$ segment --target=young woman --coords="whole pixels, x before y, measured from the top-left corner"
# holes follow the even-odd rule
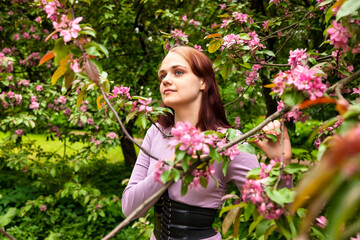
[[[163,104],[173,110],[174,115],[162,116],[157,124],[164,132],[169,133],[176,122],[189,122],[194,126],[203,131],[231,127],[227,121],[210,59],[203,53],[191,47],[179,46],[171,49],[163,60],[158,73]],[[144,215],[152,205],[155,205],[155,228],[151,240],[170,239],[197,239],[218,240],[222,239],[220,233],[213,230],[212,224],[218,210],[222,205],[221,199],[225,194],[229,182],[234,181],[240,191],[246,179],[247,171],[260,166],[255,155],[241,152],[230,162],[226,176],[222,172],[221,165],[213,164],[215,170],[214,177],[220,186],[217,187],[215,181],[210,178],[207,188],[189,189],[185,195],[181,197],[181,182],[179,181],[172,185],[162,197],[156,200],[147,208],[142,211],[137,217]],[[164,184],[157,182],[154,178],[156,159],[151,158],[141,151],[139,155],[128,185],[123,193],[122,202],[122,208],[126,217],[147,199],[161,188]],[[174,159],[174,150],[169,147],[170,138],[163,137],[162,133],[153,125],[148,131],[143,142],[143,147],[161,159]],[[279,141],[275,143],[270,142],[258,142],[258,146],[271,158],[281,157],[281,147]],[[289,160],[291,156],[291,148],[287,131],[284,135],[285,143],[285,159]],[[277,121],[268,125],[262,130],[267,131],[271,129],[279,128],[281,124]]]

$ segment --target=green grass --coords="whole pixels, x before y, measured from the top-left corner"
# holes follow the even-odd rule
[[[25,136],[23,136],[23,140],[34,140],[36,141],[36,145],[41,147],[44,151],[49,152],[55,152],[60,155],[63,156],[64,152],[64,142],[63,142],[56,138],[53,140],[47,140],[45,135],[37,134],[28,134]],[[118,147],[109,149],[109,151],[108,152],[104,154],[104,157],[109,160],[107,161],[110,163],[118,162],[119,161],[123,161],[124,159],[121,147],[119,145]],[[77,143],[67,143],[66,150],[66,155],[70,155],[76,152],[81,149],[86,145],[80,142],[75,142]],[[0,132],[0,140],[1,142],[4,138],[9,137],[9,133],[3,134],[5,133]],[[137,152],[139,151],[136,148]]]

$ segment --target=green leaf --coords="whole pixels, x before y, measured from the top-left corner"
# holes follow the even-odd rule
[[[252,202],[248,202],[245,207],[244,215],[245,221],[248,221],[250,217],[254,211],[255,210],[255,206]]]
[[[277,140],[278,140],[276,136],[272,134],[266,134],[266,136],[265,134],[266,138],[270,139],[272,142],[277,142]]]
[[[250,226],[248,232],[250,234],[264,218],[264,216],[260,215],[250,224]]]
[[[240,39],[247,40],[251,40],[250,36],[246,33],[241,33],[239,36]]]
[[[93,56],[101,56],[101,55],[98,51],[98,49],[94,46],[95,47],[90,47],[86,49],[86,53]]]
[[[328,7],[328,10],[325,15],[325,22],[328,23],[328,22],[333,15],[334,13],[332,10],[331,6],[329,9]]]
[[[55,56],[54,61],[57,66],[60,65],[60,61],[66,57],[68,55],[70,46],[65,44],[62,38],[60,38],[56,40],[55,45],[53,51],[53,52]]]
[[[183,196],[187,193],[188,187],[188,185],[184,183],[183,183],[181,187],[181,196]]]
[[[1,216],[0,217],[0,227],[3,228],[11,222],[13,218],[17,215],[18,209],[13,207],[8,209],[5,215]]]
[[[213,53],[218,50],[221,46],[221,42],[220,40],[217,40],[213,41],[209,44],[208,49],[209,53]]]
[[[253,154],[256,154],[256,150],[254,146],[250,144],[242,143],[244,144],[239,144],[237,147],[238,150],[242,152]]]
[[[227,173],[227,169],[230,162],[230,160],[231,159],[227,158],[223,161],[222,167],[222,171],[224,175],[225,177]]]
[[[228,61],[225,65],[221,70],[221,72],[220,72],[224,80],[226,80],[232,71],[233,63],[232,61]]]
[[[289,174],[293,174],[301,171],[302,172],[306,172],[308,170],[308,166],[302,165],[303,164],[293,163],[289,163],[291,164],[287,164],[284,169],[284,172]]]
[[[139,115],[138,120],[139,126],[143,129],[145,129],[147,124],[147,120],[146,115],[147,114],[143,113]]]
[[[126,120],[126,124],[127,123],[132,119],[135,117],[138,112],[138,110],[134,110],[136,111],[131,112],[128,114],[127,114],[126,118],[125,122]]]
[[[227,139],[228,141],[232,141],[238,137],[239,135],[239,131],[235,130],[237,129],[230,128],[228,129],[227,129],[226,133]]]
[[[179,161],[183,160],[187,152],[186,151],[182,151],[178,149],[176,149],[176,159],[175,157],[176,161]]]
[[[250,54],[245,54],[247,55],[243,55],[242,58],[243,62],[246,63],[250,60],[251,56]]]
[[[295,192],[287,188],[281,188],[280,190],[274,189],[271,187],[266,187],[265,190],[268,197],[273,201],[277,203],[283,207],[285,203],[291,203],[293,200],[295,196]]]
[[[255,168],[249,171],[248,172],[246,176],[248,179],[258,179],[259,177],[259,173],[260,175],[261,168]]]
[[[221,161],[220,154],[213,148],[209,146],[210,150],[209,154],[211,158],[218,161],[219,162]]]
[[[172,172],[173,178],[174,176],[174,181],[176,182],[180,179],[180,175],[181,176],[179,171],[177,169],[173,169]]]
[[[164,183],[166,183],[169,179],[171,175],[171,169],[168,169],[164,171],[161,175],[161,181]]]
[[[358,0],[347,0],[346,2],[342,4],[336,15],[336,21],[339,21],[339,19],[345,16],[352,14],[352,15],[357,14],[357,12],[360,7],[360,1]]]
[[[304,95],[303,97],[302,93],[295,91],[288,91],[290,92],[285,92],[283,95],[285,104],[289,106],[292,106],[301,103],[304,99]]]
[[[107,58],[109,57],[109,53],[106,47],[103,45],[93,41],[92,41],[87,44],[85,45],[91,47],[95,47],[99,50],[103,52],[106,56]]]
[[[204,188],[206,188],[208,184],[208,182],[204,176],[201,176],[200,179],[200,185]]]

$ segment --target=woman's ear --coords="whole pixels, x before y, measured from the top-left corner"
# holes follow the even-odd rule
[[[200,81],[201,87],[200,85],[200,90],[205,90],[206,84],[204,80],[204,79],[201,78]]]

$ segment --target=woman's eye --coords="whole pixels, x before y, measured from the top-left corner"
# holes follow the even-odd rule
[[[161,80],[162,80],[167,76],[165,75],[160,75],[159,78]]]
[[[182,71],[178,70],[174,73],[177,75],[182,75],[184,73]]]

